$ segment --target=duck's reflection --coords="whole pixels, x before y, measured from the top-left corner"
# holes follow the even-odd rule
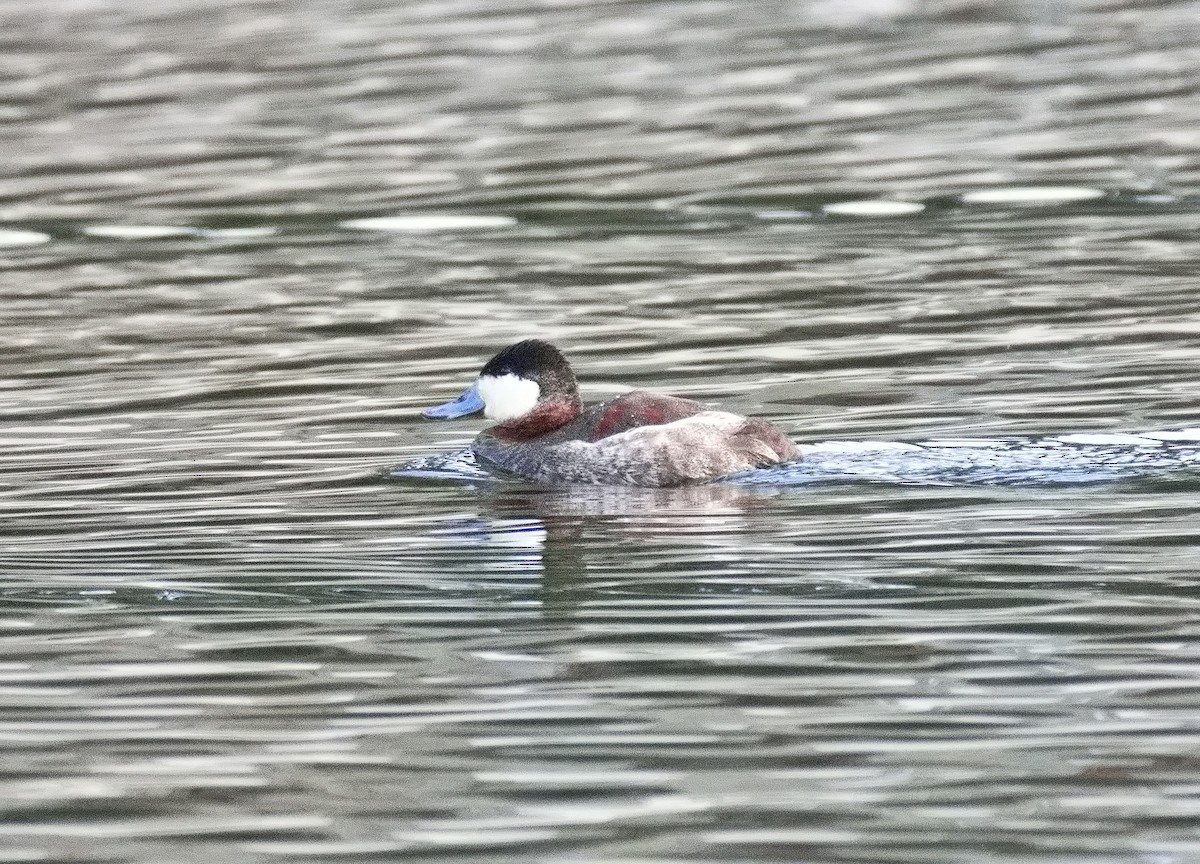
[[[508,572],[523,571],[538,577],[538,591],[548,617],[569,613],[596,591],[632,580],[661,580],[680,559],[702,560],[715,569],[735,568],[753,554],[738,541],[745,535],[747,515],[771,506],[779,491],[716,484],[671,489],[597,486],[557,488],[512,484],[486,484],[477,489],[478,516],[460,523],[454,534],[488,548],[488,560]]]
[[[501,516],[520,515],[547,520],[571,521],[570,517],[603,517],[608,521],[618,521],[630,527],[651,523],[656,530],[661,530],[673,521],[688,527],[698,515],[727,514],[732,517],[740,516],[751,510],[767,507],[781,493],[768,487],[760,488],[727,484],[709,484],[670,488],[653,488],[614,486],[541,487],[512,484],[497,484],[481,489],[480,499],[487,510]]]

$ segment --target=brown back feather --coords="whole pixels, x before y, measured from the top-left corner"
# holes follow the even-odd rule
[[[789,439],[774,425],[764,420],[753,418],[748,420],[732,434],[730,444],[735,450],[744,454],[749,461],[757,467],[763,467],[797,459],[801,456],[794,443]]]

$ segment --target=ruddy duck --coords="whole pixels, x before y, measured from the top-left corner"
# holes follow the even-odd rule
[[[692,400],[636,390],[586,409],[579,395],[576,379],[565,357],[551,343],[528,339],[505,348],[486,363],[473,384],[454,401],[423,411],[423,416],[433,419],[455,418],[481,411],[496,424],[478,435],[470,448],[481,463],[533,480],[550,483],[578,483],[661,487],[702,483],[737,472],[800,459],[797,448],[774,424],[710,408]]]

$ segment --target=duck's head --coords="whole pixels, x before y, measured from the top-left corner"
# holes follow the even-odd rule
[[[575,377],[566,359],[557,348],[545,341],[532,339],[519,342],[504,348],[487,362],[473,383],[455,400],[423,411],[423,416],[432,419],[450,419],[483,411],[486,418],[497,421],[496,432],[511,431],[514,437],[525,437],[523,427],[542,432],[556,428],[580,415],[582,406]]]

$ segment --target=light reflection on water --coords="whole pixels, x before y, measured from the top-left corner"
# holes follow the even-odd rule
[[[0,860],[207,860],[716,861],[1183,861],[1196,857],[1196,478],[1190,441],[1122,437],[1197,427],[1197,372],[1194,16],[1188,4],[1136,6],[658,3],[477,7],[467,3],[166,6],[0,3],[0,139],[6,147],[0,234]],[[773,418],[808,449],[805,481],[668,490],[571,489],[389,478],[389,467],[462,449],[476,426],[423,424],[416,411],[459,389],[498,347],[531,334],[562,344],[592,399],[641,385]],[[942,471],[966,453],[970,477]]]

